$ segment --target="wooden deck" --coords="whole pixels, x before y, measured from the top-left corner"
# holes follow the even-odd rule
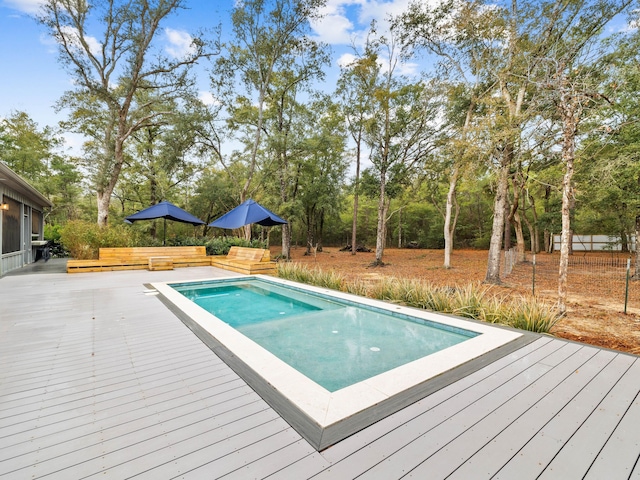
[[[90,273],[81,276],[58,274],[6,275],[0,283],[0,478],[78,479],[82,478],[191,479],[238,478],[307,479],[396,478],[461,479],[492,478],[613,479],[640,478],[640,401],[640,363],[637,357],[543,337],[382,420],[322,452],[318,453],[168,310],[156,297],[145,292],[144,283],[226,276],[230,273],[209,266],[168,271],[137,271]]]

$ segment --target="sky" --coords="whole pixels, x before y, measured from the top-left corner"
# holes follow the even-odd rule
[[[46,126],[56,126],[58,122],[65,119],[65,112],[56,112],[54,106],[63,93],[72,88],[70,77],[58,63],[58,55],[56,45],[43,28],[32,17],[37,11],[41,0],[0,0],[0,118],[16,111],[25,111],[38,125],[41,130]],[[352,44],[357,44],[364,38],[371,21],[375,19],[382,30],[390,13],[395,15],[405,10],[410,0],[328,0],[323,12],[324,18],[319,22],[312,25],[315,38],[330,45],[332,50],[332,64],[326,78],[335,79],[341,62],[345,61],[353,53]],[[187,9],[167,19],[159,39],[167,53],[176,54],[186,47],[191,34],[200,30],[221,25],[223,38],[230,30],[230,14],[235,0],[186,0]],[[207,78],[203,71],[199,82],[200,94],[203,100],[212,99],[212,93],[209,89]],[[79,136],[65,135],[67,145],[75,154],[79,154],[82,140]]]

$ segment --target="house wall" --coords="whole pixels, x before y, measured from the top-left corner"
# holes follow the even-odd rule
[[[15,206],[15,201],[18,205],[19,211],[17,216],[19,220],[19,225],[13,225],[9,228],[19,228],[17,233],[20,239],[19,250],[5,253],[3,253],[3,239],[6,233],[3,229],[8,228],[4,218],[5,212],[0,209],[0,276],[25,265],[33,262],[35,258],[35,250],[31,245],[32,240],[43,240],[44,224],[43,206],[36,203],[24,195],[14,190],[8,185],[0,182],[0,203],[4,202],[5,197],[12,199],[11,206]],[[36,212],[39,214],[34,226],[33,216]],[[38,229],[37,236],[31,234],[34,229]]]

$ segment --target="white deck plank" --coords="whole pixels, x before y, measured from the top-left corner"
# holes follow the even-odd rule
[[[501,408],[505,408],[515,398],[527,398],[525,393],[535,383],[547,377],[552,368],[542,362],[531,366],[518,375],[462,408],[452,412],[446,416],[446,421],[441,422],[426,432],[422,434],[391,457],[367,471],[363,478],[384,477],[385,472],[396,471],[400,464],[405,471],[418,476],[430,468],[435,468],[444,470],[434,474],[434,478],[443,478],[454,470],[453,466],[462,464],[464,460],[456,450],[453,455],[446,449],[456,440],[467,431],[480,423]],[[574,368],[581,365],[596,353],[596,349],[582,349],[566,357],[575,361],[570,365]],[[429,458],[441,450],[444,457],[424,465],[424,458]],[[474,444],[469,444],[469,450],[474,451]],[[467,445],[466,441],[462,440],[460,445]]]
[[[521,363],[531,361],[526,358],[530,355],[532,360],[540,355],[544,356],[562,347],[560,343],[550,344],[551,339],[547,337],[527,345],[515,352],[496,361],[479,370],[436,392],[426,398],[415,403],[398,412],[379,421],[368,428],[349,437],[330,448],[322,452],[323,457],[331,463],[336,463],[370,444],[373,438],[381,437],[391,431],[419,416],[429,409],[446,401],[450,398],[483,381],[487,377],[516,362]]]
[[[482,409],[491,408],[491,401],[484,400],[500,387],[504,387],[506,392],[513,391],[515,385],[525,385],[542,375],[552,367],[535,362],[556,354],[559,345],[550,343],[532,353],[527,361],[512,362],[493,374],[448,398],[443,398],[441,402],[428,408],[424,413],[381,437],[374,439],[364,448],[356,452],[318,475],[319,479],[324,478],[329,479],[333,476],[340,478],[352,478],[366,472],[388,459],[392,459],[394,463],[400,458],[404,458],[403,449],[427,432],[431,432],[428,437],[428,448],[431,453],[440,446],[446,437],[455,430],[449,430],[448,421],[457,413],[466,409],[478,401],[482,401]],[[417,458],[425,458],[429,452],[421,452]],[[471,413],[481,415],[481,410],[474,408]],[[439,436],[436,432],[444,432],[445,437]],[[402,466],[400,470],[406,472],[408,467]],[[445,396],[448,389],[442,389]]]
[[[273,451],[266,455],[255,460],[248,464],[230,472],[220,478],[227,480],[243,480],[251,478],[263,478],[265,472],[279,472],[286,467],[290,467],[292,459],[305,458],[312,455],[317,455],[315,449],[307,442],[298,438],[297,440],[277,450]],[[290,476],[287,478],[302,478],[309,475],[311,471],[309,464],[304,468],[304,472],[297,476]],[[198,471],[193,472],[198,474]]]
[[[599,363],[595,361],[598,350],[587,348],[570,357],[521,392],[510,401],[500,406],[483,420],[467,430],[435,455],[418,466],[412,473],[418,475],[431,467],[436,475],[449,476],[453,479],[464,479],[472,475],[476,478],[489,478],[519,450],[544,423],[547,415],[552,415],[554,407],[560,410],[566,403],[568,398],[580,387],[579,383],[565,381],[568,377],[573,376],[578,369],[581,373],[581,381],[584,386],[600,371],[600,367],[610,361],[611,356],[603,355]],[[539,408],[544,402],[545,408]]]
[[[581,424],[578,428],[572,432],[570,438],[547,466],[539,478],[543,479],[576,477],[583,478],[599,452],[606,443],[617,424],[616,417],[624,413],[629,405],[629,398],[621,398],[616,393],[615,388],[620,382],[636,359],[626,355],[617,355],[587,386],[568,406],[568,411],[573,413],[574,425]],[[604,410],[612,407],[615,409],[603,414]],[[584,422],[580,423],[583,414],[587,416]],[[561,423],[568,424],[567,419],[561,419]],[[607,402],[607,398],[616,403]],[[594,407],[589,411],[590,406]]]
[[[603,402],[602,409],[597,412],[605,417],[598,420],[609,423],[617,422],[615,428],[605,444],[600,451],[586,474],[584,479],[595,480],[603,478],[629,478],[635,467],[637,473],[640,448],[640,436],[637,429],[640,424],[640,398],[638,392],[638,378],[640,378],[640,362],[638,358]]]
[[[3,292],[16,300],[0,307],[0,478],[143,478],[215,478],[327,479],[373,478],[445,478],[479,478],[503,475],[507,478],[530,478],[540,474],[555,478],[634,478],[639,474],[640,364],[637,358],[543,337],[443,388],[318,454],[187,328],[154,296],[144,295],[145,282],[231,276],[228,272],[205,267],[162,272],[132,271],[72,275],[60,274],[7,277],[0,279]],[[532,458],[544,459],[542,466],[531,465]],[[560,441],[548,442],[549,434]]]

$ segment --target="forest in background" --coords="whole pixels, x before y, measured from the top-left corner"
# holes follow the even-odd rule
[[[313,40],[308,24],[322,12],[323,0],[246,0],[232,13],[233,32],[223,41],[214,35],[193,35],[191,49],[181,58],[169,58],[153,46],[164,20],[189,3],[179,0],[146,2],[47,0],[37,19],[58,42],[61,68],[67,71],[74,87],[57,104],[70,114],[60,125],[39,127],[26,112],[7,112],[0,122],[0,159],[34,185],[55,204],[45,219],[51,232],[78,218],[100,226],[120,224],[128,214],[167,199],[209,223],[247,198],[253,198],[289,221],[289,225],[272,229],[269,241],[281,244],[284,258],[292,246],[365,245],[376,249],[375,263],[383,265],[385,246],[442,248],[444,267],[450,267],[453,246],[489,249],[486,282],[500,282],[500,250],[515,247],[524,261],[526,251],[548,250],[552,234],[562,234],[561,269],[572,233],[619,236],[624,250],[640,225],[640,164],[638,160],[639,42],[636,3],[624,0],[570,0],[498,2],[446,0],[434,5],[416,1],[392,21],[392,30],[384,33],[373,23],[366,39],[354,46],[353,61],[342,66],[336,85],[328,85],[325,75],[330,57],[328,47]],[[197,96],[194,67],[210,60],[209,82],[216,101],[206,105]],[[62,132],[80,133],[86,139],[81,156],[69,156],[62,148]],[[424,69],[419,76],[403,74],[403,64],[420,59]],[[132,225],[154,238],[161,235],[154,222]],[[172,235],[192,236],[194,227],[170,225]],[[196,235],[222,235],[222,230],[199,228]],[[562,271],[558,282],[562,306]]]

